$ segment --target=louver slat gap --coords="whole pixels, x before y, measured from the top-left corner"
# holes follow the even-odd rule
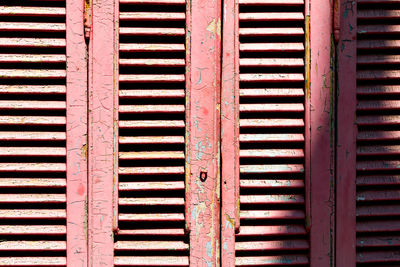
[[[382,266],[386,264],[397,267],[400,263],[399,221],[400,215],[400,186],[399,173],[400,169],[399,152],[399,130],[398,126],[400,121],[399,106],[399,72],[398,65],[400,56],[398,52],[400,27],[399,14],[400,10],[399,1],[393,0],[378,1],[372,0],[358,0],[357,13],[358,24],[357,31],[357,121],[358,132],[357,139],[357,173],[356,182],[357,186],[356,205],[357,231],[357,266]]]
[[[67,248],[66,235],[66,168],[66,60],[66,1],[44,2],[19,1],[11,4],[8,0],[7,6],[0,6],[0,74],[2,78],[0,82],[0,144],[0,234],[2,241],[0,245],[0,266],[66,266],[66,252]]]
[[[304,2],[296,0],[239,0],[239,53],[240,135],[240,231],[236,236],[236,266],[304,266],[308,264],[309,243],[305,227],[304,142],[304,65]]]
[[[185,52],[186,12],[185,0],[139,0],[119,0],[119,88],[118,92],[119,134],[118,163],[119,167],[118,200],[118,231],[115,237],[114,262],[115,266],[189,266],[189,252],[188,237],[184,231],[185,223],[185,99],[185,76],[186,56]]]

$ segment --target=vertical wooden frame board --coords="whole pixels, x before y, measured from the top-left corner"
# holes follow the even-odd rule
[[[327,266],[334,266],[334,207],[334,164],[333,160],[334,154],[334,135],[333,122],[334,116],[333,112],[334,108],[333,87],[333,70],[331,65],[333,61],[332,54],[332,16],[333,10],[331,1],[322,1],[310,0],[310,54],[311,58],[310,71],[310,86],[308,94],[309,109],[308,125],[309,131],[308,163],[308,173],[310,181],[309,189],[310,213],[310,241],[311,249],[310,262],[312,267]]]
[[[113,266],[113,248],[114,244],[113,235],[113,212],[114,164],[114,92],[115,81],[114,64],[115,56],[114,17],[115,15],[114,0],[92,0],[92,29],[90,38],[89,53],[90,58],[89,65],[89,186],[89,266]]]
[[[357,27],[357,1],[338,1],[336,18],[338,26],[337,63],[338,63],[337,70],[338,79],[337,90],[337,131],[336,192],[336,258],[337,266],[349,267],[356,265],[356,145],[357,127],[355,123],[356,119],[356,107],[357,103],[356,88],[356,57],[357,53],[356,49]]]
[[[221,207],[221,266],[235,266],[235,234],[240,228],[239,208],[239,144],[239,65],[238,10],[238,2],[234,0],[231,1],[224,1],[223,6],[223,21],[222,26],[223,37],[221,95],[221,173],[222,180],[221,187],[221,196],[222,200]]]
[[[190,106],[189,130],[189,148],[190,179],[189,183],[190,197],[190,224],[190,266],[219,266],[220,248],[220,173],[219,169],[220,107],[220,88],[221,10],[221,2],[209,0],[191,0],[190,7],[190,25],[191,31],[186,33],[190,35],[190,52],[190,94],[188,99]]]
[[[66,89],[67,115],[66,114],[67,165],[67,265],[79,267],[87,266],[87,176],[87,62],[86,58],[87,54],[86,45],[84,37],[83,16],[84,3],[83,0],[66,0],[66,42],[67,64],[67,85]]]

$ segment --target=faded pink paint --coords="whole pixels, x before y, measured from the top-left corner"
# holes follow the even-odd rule
[[[84,4],[83,0],[67,0],[66,9],[66,33],[67,75],[66,100],[67,105],[66,112],[66,144],[67,180],[66,184],[67,194],[67,242],[66,246],[67,256],[67,265],[81,267],[87,266],[87,172],[87,73],[86,46],[83,34],[83,22],[82,17]]]
[[[330,65],[331,61],[332,13],[332,2],[326,1],[316,1],[310,0],[310,47],[311,51],[310,80],[310,86],[308,94],[307,107],[310,111],[306,122],[307,126],[306,146],[307,164],[306,166],[309,184],[307,193],[310,204],[310,244],[311,242],[310,259],[310,267],[330,266],[334,266],[334,229],[334,188],[334,131],[331,127],[333,116],[331,113],[331,105],[334,103],[331,94],[332,86]]]
[[[190,207],[187,220],[190,220],[190,266],[218,266],[220,254],[220,182],[219,159],[220,153],[219,148],[220,130],[220,83],[221,15],[221,2],[209,0],[192,0],[187,6],[187,10],[192,10],[187,16],[189,20],[190,30],[188,30],[190,47],[186,48],[190,55],[190,72],[187,79],[191,81],[187,97],[190,112],[187,129],[189,148],[188,149],[189,161],[186,170],[189,179],[188,183],[190,192]],[[206,175],[208,179],[201,179],[201,175]]]
[[[92,31],[90,36],[89,55],[89,163],[89,253],[89,266],[113,266],[113,249],[114,245],[113,234],[113,213],[114,163],[114,102],[115,78],[114,74],[115,50],[115,34],[114,29],[115,9],[113,0],[93,0],[92,19]]]
[[[224,2],[223,27],[222,77],[221,84],[221,174],[222,181],[221,186],[222,199],[221,210],[221,266],[235,266],[235,230],[238,231],[240,222],[239,211],[239,126],[239,56],[238,1],[233,0]]]

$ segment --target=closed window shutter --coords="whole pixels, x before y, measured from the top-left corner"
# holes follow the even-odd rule
[[[189,253],[188,236],[185,232],[185,93],[186,84],[185,73],[186,54],[185,50],[186,34],[186,1],[152,1],[120,0],[119,7],[119,125],[119,143],[118,224],[119,230],[115,237],[115,266],[189,266]]]
[[[400,262],[399,248],[400,244],[400,215],[399,144],[398,140],[400,116],[399,109],[400,92],[399,74],[399,20],[400,4],[395,1],[381,1],[359,0],[357,4],[357,122],[358,132],[357,136],[356,195],[357,266],[381,266],[385,263],[390,263],[390,266],[398,266]]]
[[[235,239],[236,266],[279,266],[284,265],[303,266],[308,264],[309,244],[305,224],[305,177],[304,172],[305,152],[305,107],[304,79],[305,61],[305,29],[305,6],[303,1],[274,1],[240,0],[238,10],[238,37],[240,44],[230,51],[239,50],[237,63],[239,70],[238,93],[239,101],[238,110],[234,111],[239,115],[239,145],[240,169],[239,182],[240,222],[240,227]],[[225,151],[223,145],[222,154],[223,179],[229,179],[224,174],[224,168],[231,167],[224,164]],[[224,116],[222,116],[222,131],[224,132]],[[223,62],[223,68],[230,67]],[[223,98],[225,88],[223,83]]]

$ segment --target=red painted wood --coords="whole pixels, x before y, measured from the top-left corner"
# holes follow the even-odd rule
[[[223,4],[223,41],[222,64],[221,97],[221,159],[222,163],[221,167],[222,185],[221,224],[221,266],[235,266],[235,231],[238,232],[240,228],[239,201],[239,136],[239,62],[238,11],[238,1],[225,1]]]
[[[82,18],[83,0],[67,0],[66,11],[67,27],[66,31],[67,73],[67,85],[66,89],[67,103],[66,142],[67,140],[67,180],[66,184],[67,192],[67,266],[87,266],[87,230],[87,197],[87,100],[87,73],[86,46],[83,34],[83,22]]]
[[[220,150],[219,142],[220,134],[220,94],[221,22],[221,1],[203,0],[192,0],[187,6],[187,10],[192,10],[187,15],[190,27],[190,37],[189,41],[190,47],[187,51],[190,55],[190,64],[187,78],[190,82],[187,97],[189,108],[189,117],[187,130],[188,152],[189,158],[186,167],[186,172],[189,180],[187,184],[190,196],[190,212],[185,214],[190,222],[190,266],[218,266],[220,255],[220,170],[219,162]],[[201,175],[206,175],[207,179],[201,179]]]
[[[336,262],[337,266],[350,267],[355,266],[356,262],[356,150],[357,128],[354,122],[355,118],[357,104],[356,95],[356,79],[357,43],[356,39],[357,25],[357,14],[353,11],[357,10],[357,0],[351,5],[345,1],[339,1],[340,5],[337,8],[338,16],[340,27],[339,38],[337,46],[338,59],[337,64],[338,81],[337,92],[338,102],[337,111],[337,134],[336,183],[336,244]]]
[[[334,249],[334,188],[334,144],[333,113],[333,75],[330,68],[331,58],[331,53],[332,20],[333,13],[332,2],[326,1],[310,1],[310,30],[309,34],[310,38],[311,59],[310,72],[310,86],[308,94],[309,114],[307,125],[310,130],[307,141],[309,144],[306,154],[309,159],[306,167],[309,177],[309,185],[307,193],[310,203],[310,266],[334,266],[334,259],[332,254]]]
[[[94,0],[92,4],[92,31],[90,35],[89,55],[90,59],[89,64],[89,181],[89,225],[89,266],[113,266],[113,249],[114,245],[113,234],[113,211],[114,167],[114,100],[116,79],[114,70],[115,54],[114,17],[115,13],[113,0]]]

